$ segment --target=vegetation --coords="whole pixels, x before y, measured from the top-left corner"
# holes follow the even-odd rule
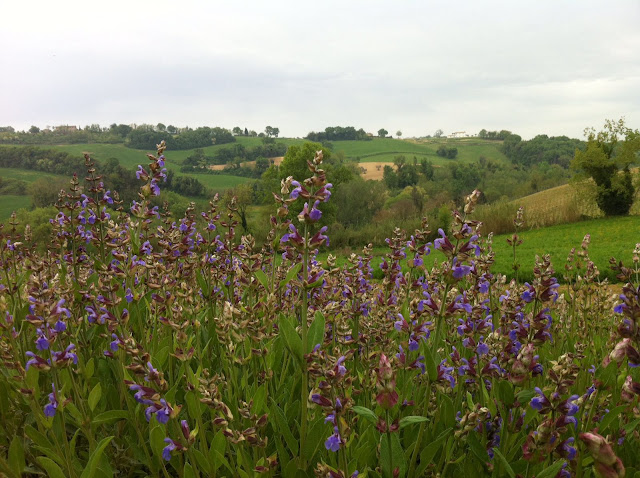
[[[372,139],[362,128],[356,130],[355,127],[350,126],[344,127],[336,126],[334,127],[329,127],[325,128],[324,132],[311,132],[304,138],[310,141],[322,143],[326,141],[344,141],[348,140],[357,141],[368,141]]]
[[[593,129],[587,129],[586,134],[588,139],[586,149],[582,151],[577,151],[572,166],[576,169],[585,173],[593,180],[597,189],[596,200],[599,207],[605,215],[624,215],[628,214],[635,197],[635,188],[632,182],[630,167],[637,159],[636,153],[640,150],[640,132],[626,127],[623,118],[617,122],[607,120],[602,131],[597,132]]]
[[[409,477],[436,476],[633,476],[638,472],[640,369],[638,309],[640,301],[640,250],[635,247],[631,266],[613,260],[616,273],[625,284],[622,295],[612,298],[592,261],[589,237],[583,239],[561,273],[568,285],[561,291],[549,256],[537,257],[530,282],[506,281],[494,269],[492,245],[473,218],[480,193],[473,191],[431,242],[427,221],[408,234],[398,228],[388,239],[380,283],[372,280],[370,246],[338,267],[333,257],[320,261],[317,254],[333,233],[320,223],[332,198],[321,151],[308,160],[306,177],[286,178],[280,184],[265,246],[256,248],[253,237],[236,235],[240,217],[237,197],[224,206],[216,199],[200,217],[190,205],[179,218],[153,205],[152,198],[162,197],[164,145],[141,167],[139,200],[125,207],[101,183],[90,157],[85,157],[89,185],[83,197],[77,178],[59,199],[51,225],[53,231],[47,254],[35,253],[32,230],[19,231],[16,217],[0,233],[0,343],[4,365],[0,380],[0,472],[12,478],[28,474],[75,477],[127,475],[248,477],[253,476]],[[508,260],[517,271],[521,236],[514,235]],[[438,257],[432,268],[424,263],[433,255]]]

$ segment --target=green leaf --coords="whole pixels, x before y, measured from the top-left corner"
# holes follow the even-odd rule
[[[306,353],[310,353],[317,344],[323,345],[322,344],[324,340],[325,330],[325,319],[323,314],[320,311],[316,312],[314,320],[309,328],[308,335],[308,348]]]
[[[496,458],[501,462],[502,466],[510,478],[515,478],[515,473],[507,460],[502,454],[497,447],[494,447],[493,451]]]
[[[428,421],[428,418],[423,416],[407,416],[400,419],[399,424],[399,428],[401,429],[407,426],[412,424],[425,422]]]
[[[162,368],[165,364],[168,358],[170,351],[170,347],[168,346],[164,346],[159,350],[155,353],[154,358],[158,365],[158,368]]]
[[[292,456],[297,456],[298,452],[298,440],[296,440],[291,432],[289,425],[283,411],[277,406],[276,402],[272,400],[271,413],[275,420],[278,428],[278,433],[282,434]]]
[[[46,457],[41,456],[36,458],[37,463],[44,468],[50,478],[65,478],[65,475],[60,467],[52,460]]]
[[[253,399],[252,412],[257,415],[261,415],[265,411],[266,405],[266,399],[267,391],[266,384],[262,384],[262,385],[258,387],[254,395],[253,394]]]
[[[93,478],[96,472],[97,467],[104,450],[114,437],[110,436],[111,437],[106,437],[99,442],[96,448],[91,455],[83,472],[79,478]]]
[[[150,444],[151,448],[155,455],[161,457],[162,455],[162,451],[165,446],[164,438],[166,437],[165,431],[164,431],[162,426],[156,422],[155,424],[151,425],[150,434]]]
[[[27,425],[24,430],[26,435],[37,445],[43,448],[53,450],[53,446],[47,437],[31,426]]]
[[[399,469],[399,476],[405,476],[406,470],[406,463],[404,453],[400,441],[398,432],[391,434],[391,458],[392,462],[390,462],[390,458],[388,440],[387,434],[382,434],[380,438],[380,455],[382,467],[382,476],[385,478],[391,478],[393,475],[393,470],[397,468]]]
[[[284,287],[292,281],[297,275],[300,271],[302,267],[302,263],[298,263],[293,267],[289,270],[286,276],[279,284],[279,288],[283,288]]]
[[[489,456],[485,448],[478,439],[478,434],[474,431],[470,431],[467,438],[467,442],[472,452],[481,462],[484,465],[490,461]]]
[[[207,460],[204,454],[199,450],[193,447],[192,451],[195,457],[199,467],[206,472],[207,476],[208,475],[212,474],[211,466],[209,462]]]
[[[426,469],[436,455],[445,440],[446,440],[453,430],[453,428],[448,428],[443,432],[434,440],[421,452],[420,457],[420,464],[416,471],[416,476],[423,476],[423,474]]]
[[[452,427],[456,425],[456,422],[453,401],[449,396],[445,395],[441,395],[440,408],[440,418],[446,427]]]
[[[498,398],[508,409],[514,403],[515,399],[513,387],[510,383],[504,380],[497,380],[495,384],[496,392]]]
[[[437,365],[436,360],[431,349],[427,344],[422,346],[423,355],[425,358],[425,365],[428,376],[430,381],[433,382],[437,381],[437,375],[438,377],[437,369]],[[427,343],[424,341],[420,341],[424,344]]]
[[[605,432],[607,428],[613,421],[615,419],[619,416],[621,412],[625,410],[627,407],[625,404],[620,406],[616,407],[607,413],[598,424],[599,433]]]
[[[269,291],[270,287],[269,286],[269,280],[267,276],[263,270],[262,269],[258,269],[253,272],[254,275],[266,290]]]
[[[554,463],[540,472],[540,473],[536,475],[536,478],[550,478],[555,477],[562,467],[566,461],[563,460],[559,460]]]
[[[86,380],[88,380],[93,376],[95,369],[95,363],[93,358],[91,358],[86,364],[84,368],[84,376]]]
[[[99,414],[91,420],[91,425],[94,426],[106,424],[109,424],[116,421],[129,418],[129,412],[124,410],[111,410]]]
[[[96,406],[99,402],[102,394],[101,384],[99,381],[91,391],[89,395],[88,402],[90,410],[93,412]]]
[[[20,477],[25,467],[25,461],[24,450],[21,436],[16,435],[11,442],[9,449],[8,459],[11,470],[15,472]]]
[[[368,408],[360,406],[353,406],[352,409],[355,413],[363,417],[368,420],[374,424],[378,423],[378,418],[376,414],[371,410]]]
[[[303,455],[308,462],[311,462],[314,455],[322,442],[325,438],[323,431],[326,425],[324,423],[324,419],[321,418],[318,420],[309,427],[309,431],[305,445],[305,449],[303,451]]]
[[[291,323],[290,318],[283,315],[281,315],[278,324],[281,337],[284,339],[286,347],[301,365],[303,359],[302,340]]]
[[[468,406],[470,410],[475,410],[475,404],[473,403],[473,399],[471,394],[470,392],[466,392],[466,398]]]
[[[189,415],[192,419],[196,420],[200,417],[202,413],[199,400],[198,400],[194,391],[190,391],[185,395],[185,399],[187,406],[187,410]]]
[[[210,450],[210,461],[214,463],[219,463],[223,464],[231,473],[233,477],[235,471],[230,465],[225,456],[221,454],[218,450],[212,447]]]
[[[184,466],[184,478],[196,478],[196,475],[191,464],[188,461]]]

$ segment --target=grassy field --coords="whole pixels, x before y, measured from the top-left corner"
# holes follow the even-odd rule
[[[640,217],[634,216],[613,218],[603,218],[524,231],[519,234],[524,243],[517,248],[517,260],[521,266],[519,277],[523,280],[531,280],[536,255],[550,254],[558,278],[561,282],[565,263],[570,251],[574,247],[579,250],[585,234],[591,234],[589,254],[601,273],[601,278],[607,278],[612,282],[616,282],[615,275],[609,268],[609,258],[614,257],[629,265],[636,243],[640,243]],[[506,241],[511,235],[494,236],[492,247],[496,254],[496,261],[493,268],[493,273],[500,273],[513,278],[512,266],[513,262],[512,250]],[[383,256],[388,252],[387,247],[374,248],[374,275],[379,278],[383,277],[379,268]],[[444,256],[436,250],[432,250],[431,254],[425,258],[425,265],[430,268],[436,260],[441,261]],[[338,254],[338,264],[344,263],[349,252],[344,250]],[[323,253],[320,258],[325,260],[328,253]],[[352,250],[358,254],[359,250]]]
[[[352,158],[360,157],[361,162],[392,162],[395,156],[404,155],[410,162],[414,155],[419,159],[427,158],[435,164],[446,164],[449,160],[437,156],[436,151],[440,146],[453,147],[458,149],[457,161],[468,162],[477,161],[481,156],[500,162],[508,160],[499,150],[499,142],[474,139],[443,139],[421,140],[403,140],[388,138],[375,138],[370,141],[336,141],[332,142],[335,151],[343,151],[347,157]]]
[[[21,180],[30,183],[35,181],[41,178],[47,178],[49,179],[65,177],[64,176],[41,172],[40,171],[26,170],[14,168],[0,168],[0,177],[10,179]]]
[[[13,212],[18,210],[24,208],[28,209],[31,204],[31,200],[30,196],[24,195],[2,195],[0,198],[0,223],[6,223],[9,218]]]
[[[80,156],[87,152],[95,159],[99,161],[111,158],[117,158],[123,166],[132,169],[137,169],[138,164],[146,164],[146,153],[155,153],[151,151],[132,149],[127,147],[122,144],[79,144],[75,145],[58,145],[53,147]],[[219,145],[214,145],[203,148],[205,155],[212,155],[219,149],[233,147],[234,144],[240,144],[247,148],[257,146],[262,144],[262,139],[255,137],[236,137],[236,143],[231,143]],[[165,154],[167,158],[167,167],[171,168],[176,165],[181,165],[185,158],[193,154],[194,150],[176,150],[172,152],[169,139],[167,150]],[[288,145],[304,143],[304,140],[292,139],[276,139],[277,142],[282,142]]]
[[[175,176],[187,176],[195,178],[203,184],[207,188],[217,191],[228,189],[251,180],[250,178],[229,175],[199,174],[183,173],[175,170]]]

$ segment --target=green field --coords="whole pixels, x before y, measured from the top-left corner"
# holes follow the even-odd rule
[[[589,248],[589,255],[600,271],[602,279],[607,278],[612,282],[616,282],[615,275],[609,268],[609,258],[614,257],[629,265],[635,245],[640,242],[640,216],[628,216],[626,217],[604,218],[525,231],[518,234],[524,243],[517,248],[517,261],[521,264],[520,275],[521,280],[531,280],[536,255],[550,254],[557,278],[561,282],[567,257],[572,248],[579,250],[585,234],[591,234],[591,242]],[[512,266],[513,262],[512,249],[506,241],[511,235],[494,236],[492,247],[497,256],[492,271],[512,277],[513,273]],[[381,277],[379,266],[388,249],[383,247],[374,248],[373,266],[376,277]],[[425,258],[425,265],[430,268],[436,260],[441,261],[444,257],[438,250],[432,250],[431,254]],[[346,261],[346,255],[343,254],[337,258],[340,265]],[[320,259],[326,259],[327,253],[323,253]],[[357,250],[352,251],[356,253],[361,253]]]
[[[155,153],[155,151],[151,151],[132,149],[127,147],[122,144],[77,144],[75,145],[58,145],[53,147],[57,149],[81,156],[87,151],[92,157],[92,158],[99,161],[114,158],[118,159],[120,163],[127,168],[136,169],[139,164],[145,164],[147,160],[146,153]],[[230,143],[219,145],[214,145],[203,148],[205,155],[212,155],[219,149],[232,147],[236,144],[240,144],[247,148],[257,146],[262,144],[262,138],[252,137],[244,137],[240,136],[236,138],[236,143]],[[181,165],[185,158],[193,154],[194,150],[180,150],[172,151],[169,138],[165,154],[167,167],[171,169],[177,169],[175,165]],[[282,142],[288,145],[304,143],[304,140],[282,138],[275,141]]]
[[[55,179],[64,177],[65,176],[31,170],[27,170],[14,168],[0,168],[0,177],[10,179],[21,180],[30,183],[35,181],[41,178]]]
[[[6,223],[9,218],[13,212],[23,208],[28,209],[31,204],[31,200],[30,196],[24,195],[2,195],[0,198],[0,223]]]
[[[468,162],[476,161],[482,156],[499,162],[508,161],[499,149],[500,142],[471,139],[442,139],[420,140],[404,140],[388,138],[374,138],[370,141],[331,141],[335,151],[343,151],[348,158],[360,158],[361,162],[392,162],[395,156],[403,155],[410,161],[414,155],[419,159],[427,158],[436,164],[446,164],[450,160],[437,156],[436,151],[442,145],[449,147],[454,147],[458,149],[457,161]]]
[[[201,174],[183,173],[175,170],[175,176],[187,176],[195,178],[203,184],[207,188],[217,191],[231,188],[251,180],[251,178],[230,175],[216,174]]]

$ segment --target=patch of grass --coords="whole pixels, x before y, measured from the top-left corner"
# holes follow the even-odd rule
[[[520,265],[519,280],[530,282],[533,278],[533,270],[536,255],[550,254],[557,278],[561,283],[564,270],[564,264],[572,248],[579,250],[585,234],[591,234],[589,256],[599,269],[601,279],[607,278],[611,282],[617,282],[615,275],[609,268],[609,258],[614,257],[629,265],[636,243],[640,243],[640,216],[628,216],[624,217],[604,218],[523,231],[519,235],[523,242],[517,249],[517,261]],[[514,277],[512,266],[513,262],[512,250],[506,241],[512,234],[494,236],[492,247],[497,256],[492,270],[494,274],[500,273],[510,278]],[[375,277],[382,277],[379,266],[389,249],[384,247],[373,248],[373,266]],[[332,251],[339,265],[344,264],[351,252],[361,255],[361,249],[354,248],[349,250]],[[444,255],[432,248],[431,254],[424,258],[425,267],[431,268],[436,260],[440,262],[444,261]],[[325,252],[320,255],[320,260],[325,260],[329,252]]]
[[[146,153],[155,153],[155,151],[140,150],[128,148],[122,144],[77,144],[73,145],[40,146],[44,148],[51,147],[80,156],[87,152],[96,160],[103,161],[111,158],[115,158],[119,160],[120,164],[129,169],[136,169],[139,164],[147,164]],[[240,144],[247,148],[254,147],[262,144],[262,138],[252,137],[236,137],[236,142],[219,145],[214,145],[202,148],[206,155],[213,155],[219,149],[232,147],[236,144]],[[181,165],[186,158],[194,153],[194,149],[186,150],[171,150],[170,137],[168,137],[166,154],[167,160],[167,167],[174,165]],[[304,140],[283,138],[278,138],[275,142],[282,142],[288,145],[304,143]]]
[[[247,182],[251,180],[251,178],[228,175],[184,173],[175,170],[175,176],[187,176],[192,177],[198,180],[207,188],[215,191],[219,191],[235,187],[236,186]]]
[[[375,138],[370,141],[336,141],[332,142],[335,151],[344,151],[345,155],[350,158],[360,157],[362,162],[375,161],[385,161],[392,162],[395,156],[404,155],[409,163],[414,155],[419,159],[427,158],[435,164],[445,164],[452,161],[441,157],[436,154],[438,148],[442,145],[449,147],[454,147],[458,149],[458,155],[455,161],[468,162],[474,162],[479,160],[481,156],[499,162],[506,162],[507,158],[499,150],[500,143],[476,139],[472,140],[461,139],[423,140],[403,140],[387,138]]]
[[[26,209],[30,208],[31,204],[31,200],[30,196],[22,195],[2,195],[0,198],[0,223],[4,223],[6,224],[12,213],[21,209]]]
[[[59,175],[48,173],[32,170],[21,169],[13,168],[4,168],[0,167],[0,177],[10,179],[21,180],[30,183],[35,181],[41,178],[56,178],[66,177],[63,175]]]

